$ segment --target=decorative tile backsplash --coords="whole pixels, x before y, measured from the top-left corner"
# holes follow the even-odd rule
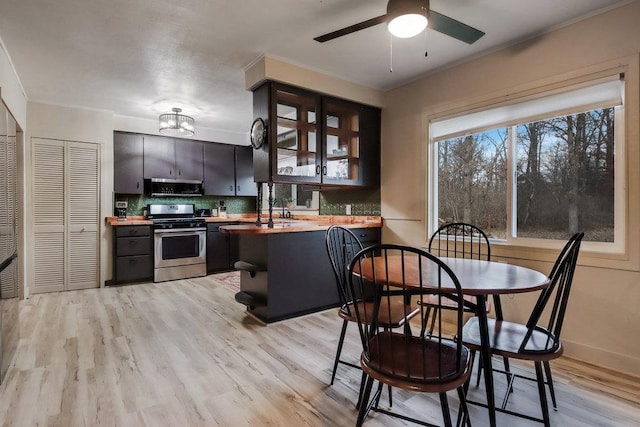
[[[213,196],[191,197],[152,197],[144,195],[116,194],[113,201],[128,201],[127,214],[131,216],[142,215],[144,209],[149,204],[157,203],[158,204],[180,204],[178,203],[188,204],[195,203],[196,209],[217,208],[222,200],[227,208],[227,213],[231,213],[235,214],[242,213],[254,213],[256,210],[256,197],[229,197]]]
[[[328,190],[320,192],[320,215],[346,215],[346,205],[351,204],[351,215],[358,216],[381,216],[381,194],[379,189],[342,189],[338,190]]]
[[[114,201],[128,201],[127,214],[131,216],[143,215],[144,208],[151,203],[167,204],[182,203],[195,203],[196,209],[211,208],[217,208],[223,200],[228,213],[238,214],[245,213],[256,213],[256,197],[226,197],[218,196],[186,197],[152,197],[144,195],[115,194]],[[340,189],[338,190],[326,190],[320,193],[320,200],[319,215],[346,215],[346,205],[351,204],[351,215],[358,216],[381,216],[380,189]]]

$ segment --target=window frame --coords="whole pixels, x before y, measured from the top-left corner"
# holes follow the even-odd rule
[[[624,259],[628,249],[628,178],[628,163],[626,141],[627,130],[626,121],[626,100],[627,82],[625,77],[622,83],[622,105],[614,107],[614,118],[615,122],[614,145],[615,170],[614,175],[614,242],[583,242],[583,250],[605,258]],[[496,123],[494,127],[473,129],[468,133],[476,133],[499,128],[506,128],[508,133],[507,148],[507,175],[506,204],[507,210],[506,239],[489,239],[494,247],[507,246],[511,248],[522,248],[525,252],[534,249],[558,249],[564,242],[563,240],[520,237],[516,236],[517,189],[515,185],[517,156],[515,150],[516,142],[513,136],[517,126],[531,121],[547,120],[559,116],[558,111],[550,110],[545,114],[518,120],[518,124],[507,125]],[[553,91],[541,89],[536,90],[534,95],[509,96],[507,101],[490,102],[479,108],[463,109],[452,115],[432,118],[428,123],[429,133],[427,140],[427,234],[427,238],[438,228],[438,192],[439,142],[449,138],[438,138],[434,140],[430,135],[433,121],[465,116],[465,115],[520,103],[532,98],[539,99],[566,91],[570,91],[572,84],[556,87]],[[603,107],[585,104],[562,111],[560,115],[569,115]],[[597,79],[586,79],[579,84],[586,87],[598,84]],[[511,256],[521,251],[516,250]]]

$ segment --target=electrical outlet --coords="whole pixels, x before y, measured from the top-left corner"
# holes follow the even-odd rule
[[[350,204],[346,204],[346,215],[351,215],[352,211],[352,205]]]

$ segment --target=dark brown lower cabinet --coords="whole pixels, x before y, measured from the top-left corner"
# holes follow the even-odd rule
[[[325,231],[254,234],[239,234],[239,258],[247,264],[257,267],[258,272],[241,271],[241,291],[250,296],[255,303],[247,307],[248,312],[267,323],[294,317],[338,306],[340,301],[334,276],[326,250],[325,241]],[[361,228],[352,230],[365,246],[380,242],[381,234],[380,228]]]
[[[124,283],[150,281],[153,280],[153,235],[151,226],[126,226],[114,226],[114,246],[113,278],[110,284],[120,284]]]
[[[219,231],[220,226],[227,225],[232,225],[236,223],[229,222],[227,223],[211,223],[207,224],[207,271],[209,274],[213,273],[233,270],[233,265],[238,259],[238,236],[225,233]]]

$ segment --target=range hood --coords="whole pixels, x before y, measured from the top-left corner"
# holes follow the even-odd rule
[[[204,195],[204,186],[203,181],[195,180],[165,179],[167,178],[154,178],[145,180],[145,194],[156,197],[177,197],[198,197]]]

